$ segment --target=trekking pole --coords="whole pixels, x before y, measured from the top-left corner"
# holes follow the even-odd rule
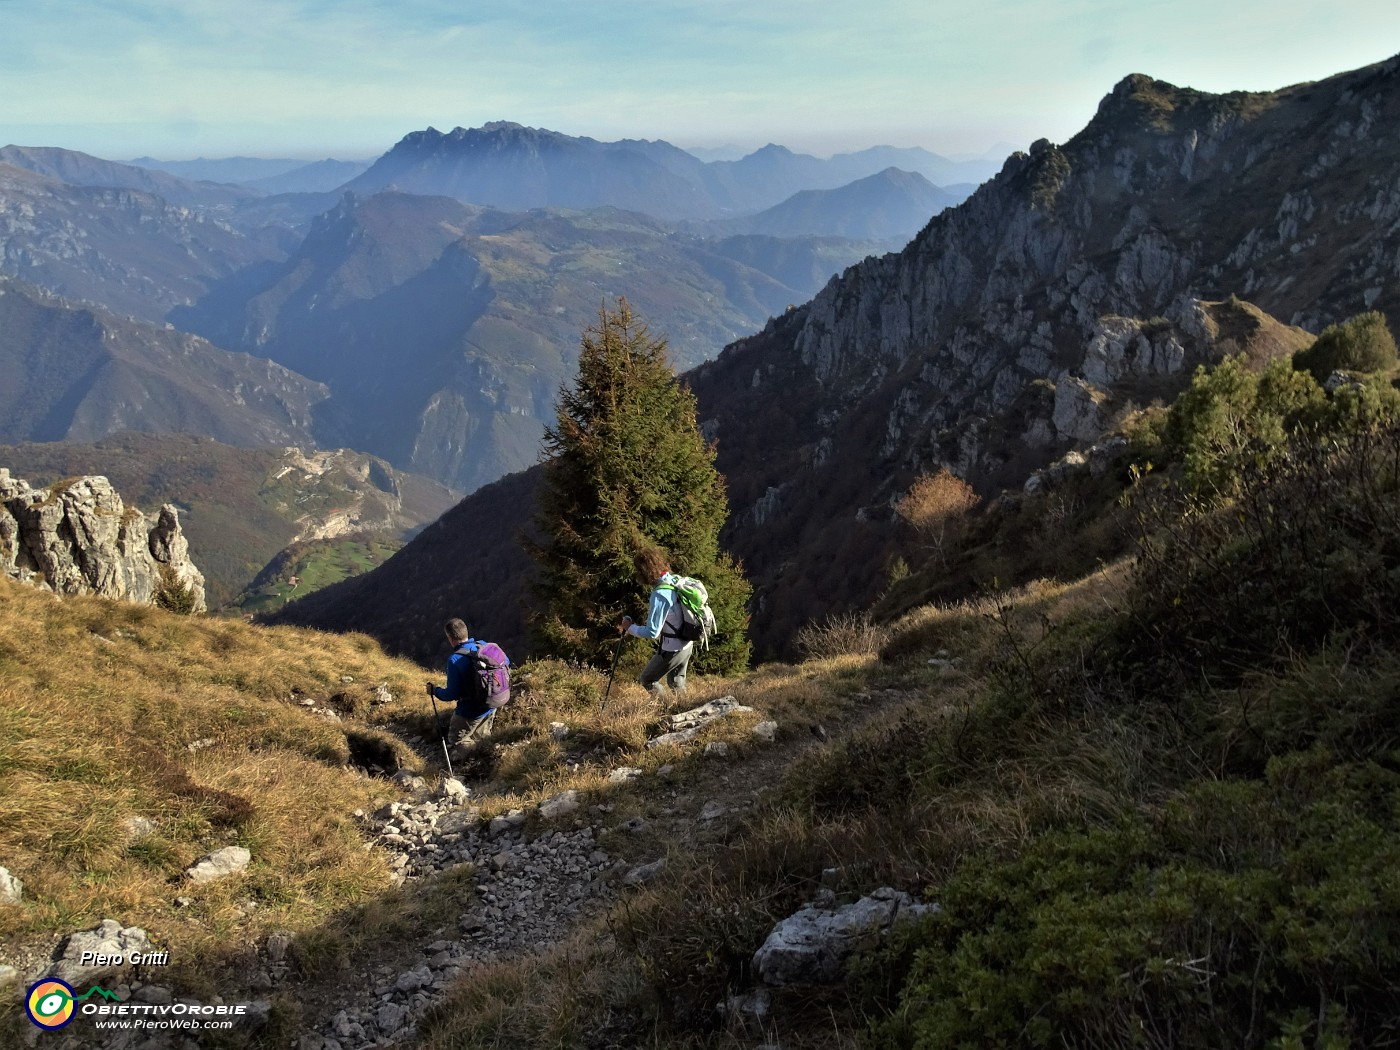
[[[449,749],[446,737],[446,733],[442,728],[440,717],[437,707],[435,692],[429,692],[433,707],[435,724],[439,731],[439,735],[449,775],[455,779],[455,775],[450,758]]]
[[[620,635],[610,670],[607,685],[600,709],[600,715],[605,709],[623,644],[627,636],[625,631]]]

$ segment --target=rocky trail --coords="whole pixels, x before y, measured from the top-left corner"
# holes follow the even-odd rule
[[[275,932],[243,951],[244,988],[222,993],[226,1003],[249,1002],[254,1025],[268,1023],[274,994],[299,1004],[301,1034],[290,1044],[301,1050],[348,1050],[414,1043],[417,1023],[455,981],[488,963],[544,951],[635,887],[664,876],[668,856],[678,845],[695,854],[724,839],[799,754],[851,731],[909,694],[893,689],[860,694],[841,722],[781,734],[777,723],[763,720],[751,729],[756,745],[737,754],[723,742],[694,740],[710,721],[754,710],[727,696],[672,716],[647,746],[676,748],[676,761],[649,773],[625,765],[610,769],[606,780],[619,791],[618,802],[586,800],[571,789],[534,805],[482,818],[498,788],[488,781],[469,785],[445,776],[436,784],[402,769],[391,778],[404,795],[371,813],[355,811],[368,848],[385,849],[400,892],[423,903],[404,930],[355,946],[344,965],[308,970],[290,931]],[[189,1050],[201,1044],[188,1036],[127,1031],[93,1041],[98,1034],[75,1023],[59,1040],[35,1029],[31,1035],[64,1050],[98,1046],[111,1050]],[[57,975],[92,980],[75,966],[79,951],[101,945],[126,952],[147,944],[144,931],[108,920],[96,930],[70,938]],[[150,1004],[196,1003],[153,979],[161,971],[139,968],[113,989],[121,999]],[[436,740],[416,741],[423,755],[430,756]],[[687,751],[698,751],[699,761],[681,763]],[[872,905],[890,912],[899,902]]]

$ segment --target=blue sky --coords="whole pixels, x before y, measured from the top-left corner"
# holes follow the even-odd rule
[[[147,154],[167,159],[236,155],[358,158],[378,155],[409,131],[505,119],[595,138],[664,138],[684,146],[777,142],[821,154],[879,144],[918,145],[943,153],[980,153],[1005,142],[1021,147],[1041,136],[1062,142],[1087,122],[1099,100],[1122,76],[1135,71],[1204,90],[1271,89],[1380,61],[1400,51],[1400,3],[1390,0],[1311,2],[1236,0],[1054,0],[838,0],[557,0],[454,2],[446,0],[181,0],[0,0],[0,144],[56,145],[120,159]]]

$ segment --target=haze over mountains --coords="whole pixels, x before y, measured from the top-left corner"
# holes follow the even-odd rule
[[[948,464],[986,493],[1020,485],[1069,449],[1089,446],[1128,399],[1167,395],[1186,381],[1193,363],[1231,352],[1263,322],[1206,304],[1248,298],[1280,321],[1313,330],[1371,308],[1400,328],[1400,92],[1399,57],[1364,69],[1274,92],[1210,95],[1134,74],[1115,86],[1081,133],[1062,145],[1039,141],[959,206],[940,212],[902,252],[865,260],[831,282],[810,302],[784,313],[688,375],[729,487],[732,514],[723,541],[743,561],[756,586],[753,631],[763,652],[781,651],[795,627],[834,607],[865,607],[886,585],[880,562],[894,535],[891,504],[920,472]],[[415,582],[418,608],[484,613],[472,568],[446,575],[436,553],[468,540],[454,524],[480,522],[486,512],[470,497],[384,568],[288,610],[300,622],[329,626],[352,621],[407,650],[413,643],[403,618],[368,624],[366,594],[392,608]],[[513,539],[485,557],[492,579],[530,570]]]
[[[79,307],[10,278],[0,277],[0,422],[0,443],[31,441],[91,441],[120,430],[202,434],[233,445],[312,445],[312,406],[328,397],[327,388],[267,359],[226,351],[196,336],[126,318],[95,307]]]
[[[706,162],[664,141],[625,140],[609,143],[496,121],[475,129],[457,128],[446,134],[431,128],[407,136],[346,187],[357,192],[373,192],[392,187],[405,192],[448,196],[510,210],[544,207],[583,209],[608,205],[639,211],[664,219],[708,219],[764,210],[803,190],[836,188],[897,165],[939,183],[975,183],[991,172],[985,162],[953,162],[921,149],[876,148],[821,160],[771,144],[739,160]]]
[[[819,161],[772,145],[736,162],[709,164],[664,142],[599,142],[502,122],[478,129],[410,134],[373,165],[250,158],[123,164],[47,146],[0,149],[0,272],[67,299],[201,335],[214,347],[265,357],[298,374],[317,407],[290,432],[282,416],[250,422],[243,444],[276,430],[283,440],[360,449],[467,491],[533,462],[559,386],[570,378],[580,333],[604,302],[625,294],[669,337],[677,365],[691,367],[815,292],[837,271],[867,255],[897,247],[958,194],[940,191],[921,176],[878,167],[892,159],[950,172],[970,170],[924,151],[876,149]],[[91,383],[83,394],[81,419],[50,418],[39,432],[10,432],[11,441],[72,432],[94,439],[94,419],[122,420],[135,429],[167,429],[135,405],[129,384]],[[154,342],[137,326],[104,321],[107,347],[130,365]],[[170,416],[222,440],[241,440],[197,397]],[[775,210],[714,225],[705,217],[776,204]],[[91,350],[74,346],[65,359],[87,360]],[[316,192],[347,177],[343,192]],[[164,390],[195,388],[182,377]]]

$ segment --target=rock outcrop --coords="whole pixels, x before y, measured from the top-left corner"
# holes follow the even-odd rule
[[[89,594],[141,603],[155,603],[159,597],[184,590],[192,612],[205,610],[204,577],[191,561],[176,507],[167,503],[152,517],[125,505],[105,477],[93,476],[67,480],[44,489],[34,489],[25,481],[12,478],[8,469],[0,468],[0,574],[62,594]]]
[[[1274,92],[1213,95],[1134,75],[1118,83],[1080,134],[1059,146],[1043,140],[1007,159],[1002,171],[961,205],[938,214],[902,252],[864,261],[835,278],[816,296],[690,374],[705,432],[718,440],[717,465],[727,480],[732,518],[720,542],[743,560],[755,589],[754,639],[760,652],[809,618],[812,597],[860,608],[884,585],[881,572],[851,573],[856,558],[876,564],[889,541],[890,506],[919,474],[948,467],[986,495],[1015,485],[1072,449],[1097,442],[1112,419],[1112,402],[1169,400],[1187,381],[1196,363],[1239,350],[1230,331],[1210,326],[1210,305],[1248,301],[1284,323],[1311,331],[1371,308],[1400,323],[1400,143],[1392,130],[1400,116],[1399,57],[1366,69]]]
[[[810,905],[777,924],[753,957],[753,971],[763,983],[772,986],[833,983],[843,978],[846,961],[856,952],[876,946],[895,925],[915,921],[939,910],[938,905],[919,905],[908,894],[886,887],[878,890],[854,903],[840,908]]]

